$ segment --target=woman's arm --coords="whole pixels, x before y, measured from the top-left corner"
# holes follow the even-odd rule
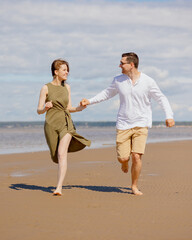
[[[47,110],[53,106],[52,103],[53,102],[48,102],[45,104],[46,97],[48,93],[48,87],[45,85],[44,85],[41,90],[40,93],[39,101],[37,111],[38,114],[44,114]]]
[[[67,84],[65,84],[67,88],[68,92],[68,94],[69,102],[67,108],[69,111],[70,112],[76,112],[81,111],[86,108],[86,106],[82,106],[80,105],[76,107],[72,107],[71,102],[71,93],[70,86]]]

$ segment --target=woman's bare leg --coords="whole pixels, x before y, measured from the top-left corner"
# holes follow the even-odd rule
[[[54,195],[62,195],[62,185],[66,174],[67,168],[67,155],[69,144],[71,140],[72,136],[68,133],[60,140],[58,150],[58,181],[56,190],[54,191]]]

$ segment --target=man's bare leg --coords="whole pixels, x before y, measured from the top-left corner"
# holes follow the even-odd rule
[[[121,168],[124,173],[127,173],[128,171],[129,166],[128,165],[129,158],[118,158],[118,160],[121,164]]]
[[[142,163],[141,158],[142,154],[134,153],[132,153],[132,166],[131,170],[132,178],[132,188],[131,186],[133,194],[138,195],[143,195],[143,194],[140,190],[139,192],[138,185],[138,181],[141,171]]]

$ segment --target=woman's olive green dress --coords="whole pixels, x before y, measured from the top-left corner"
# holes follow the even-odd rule
[[[91,142],[88,140],[77,134],[71,118],[71,116],[68,110],[67,111],[68,100],[69,102],[68,95],[68,91],[65,85],[63,86],[58,86],[51,84],[53,83],[50,83],[46,84],[48,88],[48,95],[46,98],[46,102],[51,101],[52,101],[53,107],[48,110],[46,114],[44,129],[46,140],[49,147],[52,160],[56,163],[58,163],[57,153],[59,142],[62,138],[63,137],[68,133],[72,135],[72,138],[69,145],[68,152],[73,152],[81,150],[87,146],[90,146]]]

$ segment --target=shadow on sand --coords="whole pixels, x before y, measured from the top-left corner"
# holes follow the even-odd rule
[[[100,186],[82,185],[65,185],[67,186],[63,186],[64,191],[65,190],[78,188],[80,189],[84,189],[98,192],[113,193],[117,193],[132,194],[131,188],[120,187],[106,186]],[[52,186],[46,187],[34,185],[24,184],[25,183],[21,183],[19,184],[12,184],[8,187],[11,189],[16,190],[24,190],[22,189],[31,190],[37,190],[50,193],[54,193],[53,192],[55,189],[56,188]]]

